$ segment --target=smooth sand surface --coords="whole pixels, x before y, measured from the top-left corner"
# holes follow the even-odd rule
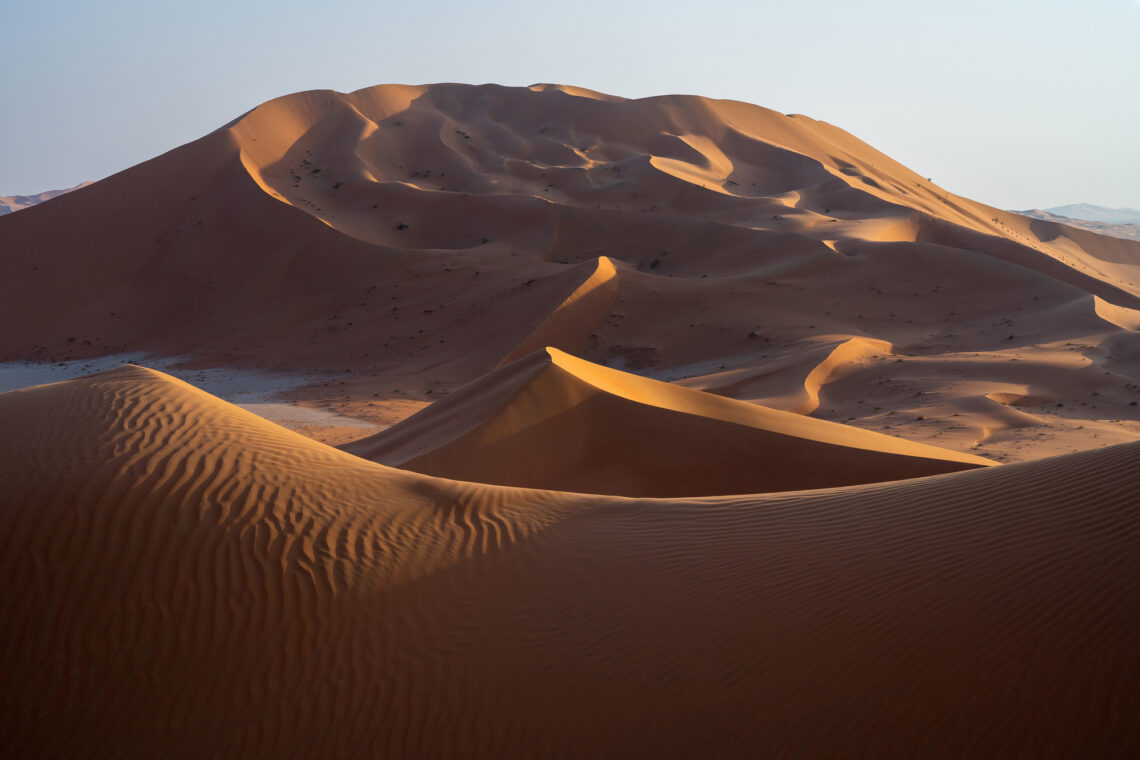
[[[1045,460],[869,486],[730,498],[635,500],[465,484],[386,468],[299,436],[159,372],[130,366],[86,378],[0,395],[0,695],[0,723],[7,757],[463,757],[1128,757],[1140,750],[1140,510],[1140,443]]]
[[[382,424],[535,350],[550,345],[597,363],[666,376],[691,387],[1004,461],[1016,461],[1140,438],[1140,337],[1118,314],[1140,310],[1140,244],[988,207],[954,195],[832,125],[737,102],[678,95],[630,100],[565,86],[506,87],[445,84],[297,93],[267,102],[205,137],[102,181],[0,220],[0,359],[62,360],[132,351],[199,357],[203,366],[318,370],[338,379],[298,394],[299,401]],[[992,394],[1013,392],[1048,402],[1013,413]]]
[[[653,497],[754,493],[848,485],[929,475],[991,465],[989,460],[684,388],[586,362],[553,348],[546,348],[511,364],[454,393],[394,427],[343,447],[346,451],[388,465],[452,479],[552,490]]]

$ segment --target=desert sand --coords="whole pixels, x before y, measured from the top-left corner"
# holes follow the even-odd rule
[[[374,464],[285,430],[156,371],[126,367],[83,379],[1,395],[0,607],[3,698],[6,755],[23,757],[521,757],[874,756],[1072,757],[1129,755],[1140,746],[1140,627],[1139,443],[1045,460],[876,485],[730,498],[639,500],[495,487],[427,477]]]
[[[631,100],[575,87],[441,84],[298,93],[267,102],[200,139],[101,181],[0,219],[0,360],[63,370],[126,353],[199,383],[213,371],[260,378],[277,391],[248,405],[281,425],[156,369],[131,365],[0,394],[0,743],[9,757],[1131,757],[1140,745],[1140,243],[994,209],[951,194],[833,125],[748,104],[683,95]]]
[[[586,362],[549,347],[521,359],[465,387],[392,428],[343,446],[346,451],[384,464],[451,479],[552,490],[653,497],[734,494],[811,489],[916,477],[992,465],[989,460],[684,388]]]
[[[550,345],[589,360],[723,395],[1010,462],[1140,438],[1136,332],[1096,307],[1102,301],[1127,316],[1140,309],[1139,244],[994,209],[951,194],[832,125],[743,103],[677,96],[630,100],[559,86],[386,85],[347,94],[319,90],[272,100],[201,139],[58,199],[0,218],[0,359],[62,360],[127,351],[197,356],[201,365],[338,373],[339,379],[297,394],[294,399],[384,425],[518,357]]]

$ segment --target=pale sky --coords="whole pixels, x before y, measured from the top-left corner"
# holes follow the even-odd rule
[[[629,97],[682,93],[737,99],[825,120],[845,129],[955,193],[1004,208],[1044,207],[1077,202],[1140,208],[1140,1],[1086,0],[1082,2],[843,0],[709,0],[683,3],[675,0],[580,0],[570,3],[506,0],[475,2],[232,0],[1,0],[0,16],[0,195],[27,194],[99,179],[197,138],[272,97],[308,89],[352,90],[380,83],[494,82],[510,86],[557,81]]]

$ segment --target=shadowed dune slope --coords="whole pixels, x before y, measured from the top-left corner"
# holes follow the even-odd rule
[[[341,448],[374,461],[430,475],[503,485],[628,496],[694,496],[820,488],[933,475],[994,464],[986,459],[708,394],[593,364],[548,347],[491,374],[387,430]]]
[[[89,378],[0,395],[0,739],[6,757],[631,757],[763,756],[1004,757],[1132,756],[1140,749],[1140,445],[1129,444],[1048,460],[869,486],[733,498],[632,500],[464,484],[386,468],[294,435],[155,371],[126,367]]]

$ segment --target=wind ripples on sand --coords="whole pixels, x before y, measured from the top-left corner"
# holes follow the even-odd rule
[[[300,755],[415,757],[781,756],[1119,756],[1138,746],[1140,651],[1140,445],[1130,444],[1048,460],[888,483],[756,496],[637,500],[496,487],[430,478],[373,464],[291,433],[159,373],[131,366],[81,380],[0,396],[0,618],[0,713],[9,757],[96,756],[234,757]]]

